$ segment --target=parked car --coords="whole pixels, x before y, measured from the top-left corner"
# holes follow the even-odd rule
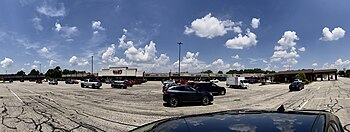
[[[344,132],[342,125],[338,117],[330,112],[320,111],[291,111],[285,112],[257,110],[253,111],[253,110],[248,111],[242,110],[229,110],[231,111],[226,111],[202,114],[194,115],[190,115],[179,117],[175,117],[159,120],[136,128],[131,132],[146,132],[150,131],[159,132],[163,131],[172,132],[192,132],[196,131],[200,132],[205,131],[255,131],[269,132],[280,131],[313,132],[315,131],[338,132]]]
[[[99,88],[103,85],[102,84],[99,80],[95,79],[87,79],[81,82],[81,86],[82,88],[85,87]]]
[[[208,82],[199,82],[193,85],[195,86],[193,86],[196,90],[201,91],[205,91],[209,92],[213,94],[225,95],[226,93],[226,89],[223,87],[221,87],[215,84],[216,83]]]
[[[210,82],[215,83],[219,83],[219,80],[217,79],[212,79],[214,80],[210,80]]]
[[[39,79],[35,81],[37,82],[35,83],[42,84],[42,80]]]
[[[127,85],[125,81],[112,81],[111,83],[111,87],[114,88],[121,88],[126,89],[127,87]]]
[[[80,83],[76,80],[68,79],[64,81],[66,82],[64,83],[69,84],[78,84]]]
[[[55,79],[51,80],[49,80],[48,84],[51,85],[58,85],[58,81]]]
[[[129,80],[125,80],[124,82],[128,87],[132,87],[134,84],[134,82]]]
[[[133,80],[133,84],[137,85],[142,84],[142,80],[138,79],[134,79],[136,80]]]
[[[111,84],[112,82],[112,80],[108,79],[106,79],[105,82],[107,84]]]
[[[164,89],[162,90],[163,92],[170,87],[174,86],[178,86],[177,85],[176,83],[166,83],[165,86],[164,84],[162,88]]]
[[[164,92],[163,96],[163,100],[172,107],[175,107],[182,103],[189,103],[196,102],[204,104],[202,105],[207,105],[211,103],[213,100],[213,95],[205,91],[201,92],[196,90],[190,86],[188,85],[177,85],[179,86],[174,86],[167,88]]]
[[[296,81],[292,82],[289,86],[289,90],[291,91],[295,91],[295,90],[299,91],[303,89],[304,89],[304,84],[303,83],[298,81]]]
[[[160,82],[164,85],[168,83],[177,83],[173,80],[164,80]]]

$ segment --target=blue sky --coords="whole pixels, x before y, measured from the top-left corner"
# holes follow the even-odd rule
[[[182,70],[192,72],[196,72],[210,69],[216,72],[220,70],[226,71],[230,69],[259,68],[271,70],[300,69],[313,68],[317,69],[326,68],[346,68],[350,67],[348,39],[347,32],[350,28],[349,24],[350,20],[350,1],[344,0],[295,0],[291,1],[271,0],[216,0],[179,0],[175,1],[163,0],[98,0],[78,1],[64,0],[60,1],[44,0],[3,0],[0,5],[0,73],[13,73],[22,69],[28,73],[32,68],[39,69],[40,63],[43,72],[58,65],[63,68],[89,71],[91,66],[91,56],[94,55],[95,69],[107,68],[109,66],[126,66],[133,67],[150,72],[158,72],[177,71],[178,57],[178,47],[177,42],[183,42],[181,57]]]

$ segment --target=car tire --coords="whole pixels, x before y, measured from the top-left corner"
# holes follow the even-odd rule
[[[211,102],[210,101],[208,96],[203,96],[201,100],[201,101],[203,105],[207,105]]]
[[[178,98],[174,97],[171,97],[169,101],[169,105],[172,107],[174,107],[178,106],[179,102]]]
[[[227,93],[223,90],[221,90],[219,94],[221,95],[225,95]]]
[[[92,88],[95,88],[95,85],[93,83]]]
[[[84,84],[81,84],[81,88],[84,88]]]

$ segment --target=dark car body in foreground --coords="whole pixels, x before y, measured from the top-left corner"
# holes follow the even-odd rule
[[[221,95],[225,95],[226,93],[226,89],[223,87],[221,87],[215,84],[216,83],[208,82],[197,82],[199,83],[195,83],[193,86],[196,90],[201,91],[206,91],[210,93]]]
[[[131,131],[137,132],[152,131],[156,132],[161,131],[173,132],[172,131],[180,132],[199,131],[197,132],[212,131],[257,131],[267,132],[284,131],[309,132],[313,131],[318,132],[328,131],[341,132],[344,131],[338,117],[329,112],[321,111],[289,111],[285,112],[267,111],[257,111],[235,110],[227,111],[204,114],[186,116],[180,117],[176,117],[157,121],[142,126]]]
[[[127,87],[127,85],[125,81],[112,81],[111,83],[111,87],[114,88],[119,88],[126,89]]]
[[[298,81],[296,81],[292,82],[289,86],[289,90],[291,91],[295,91],[295,90],[299,91],[303,89],[304,89],[304,84],[303,83]]]
[[[204,91],[205,92],[201,92],[194,89],[191,86],[187,85],[177,85],[179,86],[174,86],[170,87],[165,90],[164,89],[163,100],[166,102],[172,107],[176,107],[177,106],[181,103],[194,103],[192,102],[202,103],[203,105],[207,105],[211,103],[213,101],[213,97],[212,94],[209,93]]]

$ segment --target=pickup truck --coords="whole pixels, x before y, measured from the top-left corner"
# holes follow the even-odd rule
[[[81,82],[81,86],[82,88],[86,87],[99,88],[103,85],[102,84],[100,81],[92,79],[87,79]]]

